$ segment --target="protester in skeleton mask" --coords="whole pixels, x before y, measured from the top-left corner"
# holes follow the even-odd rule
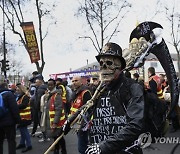
[[[102,50],[100,54],[96,56],[96,58],[100,65],[101,80],[106,84],[107,88],[97,100],[92,117],[92,125],[90,128],[89,136],[91,145],[86,149],[86,154],[116,154],[123,153],[126,148],[132,146],[134,142],[142,132],[143,125],[144,111],[144,105],[143,88],[136,82],[132,79],[125,77],[123,71],[126,66],[126,62],[122,56],[122,51],[121,47],[117,44],[113,43],[107,43]],[[129,152],[136,154],[142,153],[142,150],[137,146],[134,148],[130,148]],[[127,84],[129,85],[131,94],[127,93],[123,87]],[[124,101],[121,100],[128,100]]]

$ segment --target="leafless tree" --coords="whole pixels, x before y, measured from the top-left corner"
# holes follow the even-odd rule
[[[120,24],[125,17],[129,11],[132,5],[125,0],[111,0],[113,1],[105,0],[83,0],[80,2],[80,6],[78,9],[78,13],[75,15],[80,16],[84,16],[86,19],[88,25],[93,35],[91,36],[87,36],[87,35],[79,37],[82,38],[89,39],[92,43],[98,53],[100,52],[104,44],[104,42],[109,42],[112,38],[114,36],[119,32],[120,32],[119,28]]]
[[[167,7],[166,10],[167,18],[171,25],[171,37],[172,39],[170,43],[174,46],[175,50],[176,51],[178,56],[177,55],[178,61],[179,78],[180,76],[180,35],[179,37],[180,31],[180,14],[179,12],[175,12],[175,8],[174,7],[176,6],[173,6],[172,12],[170,12],[170,11]]]
[[[20,40],[21,42],[24,46],[27,51],[27,45],[21,29],[19,31],[19,25],[20,27],[21,23],[25,22],[24,12],[23,11],[23,7],[31,1],[32,0],[5,0],[5,8],[4,13],[6,17],[7,21],[10,26],[9,27],[12,32],[20,37]],[[52,20],[51,12],[56,6],[54,0],[54,4],[51,6],[46,5],[46,3],[42,1],[38,0],[35,0],[36,9],[37,13],[38,23],[39,28],[38,29],[39,33],[38,37],[39,36],[40,49],[41,65],[39,61],[35,63],[37,69],[39,73],[42,73],[45,65],[44,55],[43,42],[46,37],[48,34],[48,29],[51,24],[53,24],[54,23],[49,23],[49,25],[45,31],[43,31],[42,24],[43,23],[42,19],[49,16]],[[3,7],[2,4],[0,4],[0,7],[3,11]]]
[[[180,14],[179,9],[177,4],[179,3],[178,0],[175,0],[171,1],[171,5],[166,5],[169,3],[165,3],[164,0],[162,0],[161,3],[162,3],[161,5],[165,7],[161,7],[165,10],[164,12],[166,15],[167,20],[169,24],[170,30],[171,41],[170,39],[168,42],[168,43],[172,45],[174,48],[177,54],[178,65],[179,79],[180,77],[180,34],[179,36],[180,32]]]

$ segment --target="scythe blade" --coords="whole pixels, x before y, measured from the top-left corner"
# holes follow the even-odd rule
[[[170,115],[175,106],[178,104],[179,92],[178,85],[178,81],[176,73],[171,56],[169,52],[169,50],[163,38],[155,35],[153,31],[157,28],[162,29],[164,28],[159,24],[154,22],[144,22],[140,24],[132,31],[132,32],[130,36],[130,43],[132,39],[135,38],[140,39],[138,38],[143,37],[149,42],[150,46],[148,53],[152,53],[156,56],[163,68],[166,74],[170,88],[171,92],[171,108],[169,114]],[[159,38],[161,39],[158,39]]]
[[[178,103],[179,93],[178,85],[178,81],[176,73],[172,59],[167,46],[164,40],[164,38],[161,43],[154,47],[152,51],[150,52],[152,53],[157,57],[162,66],[165,71],[168,81],[169,87],[170,85],[171,97],[171,105],[170,114],[174,108]]]

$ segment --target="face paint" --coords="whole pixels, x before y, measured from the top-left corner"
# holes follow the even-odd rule
[[[116,72],[115,74],[116,70],[121,68],[121,63],[119,58],[111,56],[103,56],[105,57],[101,57],[99,62],[100,66],[100,70],[101,78],[102,81],[111,81],[115,78],[116,74]]]

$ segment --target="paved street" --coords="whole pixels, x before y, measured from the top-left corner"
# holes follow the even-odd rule
[[[41,143],[38,142],[39,138],[37,137],[40,133],[40,132],[39,128],[37,133],[36,131],[36,137],[31,137],[32,144],[33,148],[31,151],[26,152],[26,154],[43,154],[53,142],[53,140],[45,142],[41,142]],[[76,138],[77,139],[75,134],[69,133],[69,134],[65,136],[65,138],[67,146],[67,153],[70,154],[78,154],[77,149],[77,142]],[[4,154],[8,154],[7,146],[7,142],[5,140],[4,145]],[[17,130],[17,135],[16,140],[17,138],[17,144],[19,144],[19,142],[20,136],[18,131]],[[17,150],[17,153],[15,154],[21,154],[21,150]],[[31,133],[32,126],[30,126],[30,131]],[[50,154],[52,153],[54,152],[50,152]]]
[[[147,148],[143,149],[143,153],[146,154],[170,154],[170,152],[175,145],[176,144],[163,144],[157,143],[159,144],[151,144],[151,146]],[[48,142],[39,143],[38,140],[40,139],[37,137],[32,137],[32,140],[33,150],[25,153],[30,154],[43,154],[48,148],[52,143],[53,142],[52,140]],[[66,136],[65,136],[67,147],[67,153],[70,154],[78,154],[77,149],[77,139],[75,134],[70,133]],[[168,133],[167,136],[172,137],[180,137],[180,130],[174,133]],[[7,143],[5,140],[4,147],[4,154],[8,154],[7,149]],[[179,154],[180,152],[180,146],[179,146],[175,153],[173,154]],[[19,141],[20,137],[18,131],[17,133],[17,143],[19,143]],[[17,154],[21,154],[21,150],[17,150]],[[37,132],[37,136],[39,133],[41,132]],[[52,153],[54,152],[50,152],[50,154]],[[31,130],[30,131],[31,133]]]
[[[143,154],[171,154],[170,152],[171,152],[173,148],[176,144],[164,143],[164,139],[163,141],[164,138],[162,138],[161,141],[161,143],[155,143],[150,145],[150,147],[143,149]],[[169,133],[165,136],[170,137],[174,137],[179,139],[179,144],[180,142],[180,130],[176,131],[178,132]],[[172,154],[178,154],[180,153],[180,146],[178,146],[178,147],[175,152],[175,153]]]

